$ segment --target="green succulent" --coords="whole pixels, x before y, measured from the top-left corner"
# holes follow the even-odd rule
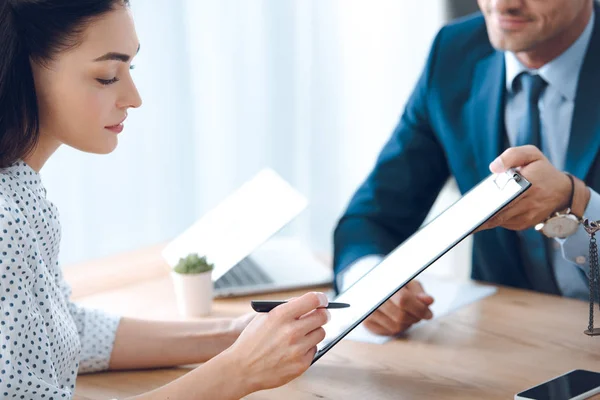
[[[208,272],[214,270],[214,265],[208,262],[207,261],[205,256],[199,258],[198,254],[189,254],[186,258],[181,258],[176,266],[175,265],[174,271],[181,274],[198,274]]]

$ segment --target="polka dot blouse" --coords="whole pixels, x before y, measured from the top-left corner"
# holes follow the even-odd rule
[[[119,319],[94,310],[84,309],[70,302],[70,288],[63,278],[58,260],[61,231],[57,209],[46,197],[46,191],[40,180],[39,174],[23,162],[19,162],[8,168],[0,169],[0,395],[0,399],[69,399],[73,397],[77,373],[98,371],[107,369]]]

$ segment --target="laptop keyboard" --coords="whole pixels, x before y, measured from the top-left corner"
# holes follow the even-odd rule
[[[223,289],[236,287],[263,285],[273,283],[273,280],[260,269],[253,261],[248,258],[246,258],[232,268],[218,280],[214,284],[215,289]]]

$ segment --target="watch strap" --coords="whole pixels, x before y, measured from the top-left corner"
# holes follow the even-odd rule
[[[572,175],[568,173],[566,173],[566,174],[569,179],[571,184],[571,188],[568,206],[569,212],[570,213],[572,213],[573,208],[573,204],[575,188],[575,184],[574,179]]]

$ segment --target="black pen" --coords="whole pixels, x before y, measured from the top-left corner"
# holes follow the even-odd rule
[[[253,309],[257,312],[270,312],[274,308],[280,305],[287,303],[287,301],[251,301],[251,305]],[[347,308],[351,305],[344,303],[330,302],[327,307],[321,307],[319,308],[334,309],[338,309]]]

